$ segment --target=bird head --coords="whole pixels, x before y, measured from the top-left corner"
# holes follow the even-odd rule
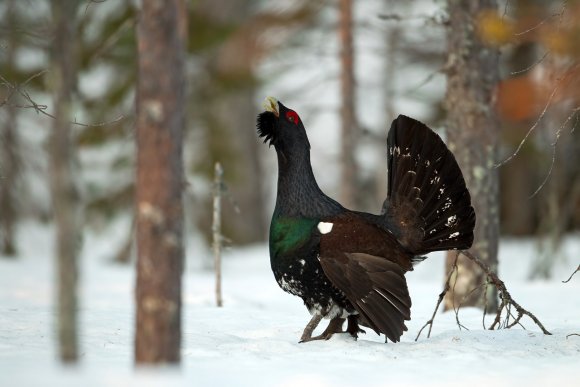
[[[309,150],[310,146],[303,123],[296,112],[288,108],[272,97],[267,97],[264,101],[263,106],[265,111],[257,116],[257,128],[258,136],[264,139],[264,143],[269,142],[269,146],[274,145],[276,150],[289,149],[300,147],[304,147]]]

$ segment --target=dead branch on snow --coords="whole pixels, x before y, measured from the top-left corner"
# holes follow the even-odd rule
[[[443,291],[439,295],[437,303],[431,319],[427,321],[419,331],[414,341],[417,341],[425,327],[429,326],[427,337],[429,338],[430,336],[436,313],[446,293],[452,288],[450,283],[454,273],[457,273],[457,259],[461,253],[480,267],[487,276],[488,280],[484,285],[492,285],[496,287],[500,301],[500,305],[496,312],[494,320],[487,330],[500,329],[510,329],[517,325],[521,326],[521,320],[524,316],[528,316],[541,330],[546,335],[552,335],[544,326],[535,315],[524,308],[516,301],[512,297],[504,283],[488,265],[476,256],[468,251],[460,250],[457,254],[453,267],[446,280]],[[465,328],[460,322],[458,316],[458,308],[456,309],[454,304],[454,309],[457,323],[460,328]],[[505,317],[502,322],[502,315],[505,311]],[[454,281],[457,282],[457,274]],[[580,271],[580,266],[576,271]],[[477,289],[482,286],[478,286]]]

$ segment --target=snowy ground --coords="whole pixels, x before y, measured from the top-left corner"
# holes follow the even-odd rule
[[[481,327],[481,313],[473,309],[461,310],[460,321],[470,329],[459,331],[453,313],[438,314],[431,338],[413,341],[419,329],[431,315],[443,278],[442,255],[435,254],[407,276],[413,301],[412,320],[408,325],[409,330],[398,344],[384,344],[382,339],[370,331],[357,342],[341,334],[326,342],[297,343],[309,315],[299,299],[283,293],[277,286],[270,272],[266,246],[261,246],[228,253],[224,265],[225,308],[214,308],[212,275],[189,268],[185,274],[183,363],[181,369],[135,370],[132,361],[134,267],[110,264],[106,259],[123,233],[114,232],[105,238],[87,237],[82,272],[81,346],[82,358],[79,368],[65,369],[55,359],[51,243],[51,236],[46,229],[28,224],[20,232],[23,255],[18,261],[0,260],[0,386],[56,386],[241,385],[256,386],[365,385],[472,385],[514,386],[578,385],[580,378],[580,337],[567,335],[580,332],[580,274],[567,284],[562,283],[579,263],[580,243],[578,236],[567,239],[564,255],[569,258],[559,264],[554,281],[528,283],[525,279],[534,244],[530,241],[503,241],[501,249],[501,274],[516,300],[536,314],[554,335],[545,337],[530,321],[523,322],[528,330],[483,331]]]

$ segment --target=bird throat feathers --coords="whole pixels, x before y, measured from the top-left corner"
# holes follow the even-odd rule
[[[268,111],[262,113],[258,115],[257,122],[257,130],[259,137],[264,139],[264,143],[269,143],[268,145],[270,146],[276,142],[276,127],[278,119],[274,113]]]

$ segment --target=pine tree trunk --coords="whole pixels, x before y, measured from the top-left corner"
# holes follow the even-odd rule
[[[183,239],[183,213],[182,194],[184,176],[182,154],[183,133],[185,121],[184,84],[184,59],[183,15],[178,12],[184,7],[181,0],[143,0],[138,26],[137,155],[136,205],[137,209],[137,262],[135,358],[136,363],[178,363],[180,359],[181,327],[181,282],[184,256]]]
[[[63,362],[77,362],[78,356],[77,312],[78,306],[77,294],[78,278],[78,256],[80,252],[81,236],[80,198],[74,171],[76,163],[74,143],[70,125],[72,94],[75,88],[76,78],[74,40],[77,0],[54,0],[52,4],[55,31],[52,49],[52,74],[54,117],[50,146],[50,175],[56,234],[57,279],[58,287],[57,299],[58,311],[58,330],[60,357]]]
[[[10,101],[0,109],[5,117],[0,134],[1,149],[0,162],[0,232],[2,236],[0,242],[1,254],[5,257],[14,257],[16,253],[15,230],[17,219],[17,201],[16,189],[19,170],[18,139],[16,128],[16,120],[17,110],[13,105],[14,101]],[[9,72],[2,75],[10,80],[15,72],[15,65],[14,61],[16,48],[15,36],[17,27],[14,22],[14,0],[8,0],[6,4],[6,30],[7,39],[5,52],[6,67]]]
[[[495,0],[448,0],[448,6],[450,25],[448,31],[448,59],[447,90],[445,103],[447,111],[447,137],[449,147],[454,154],[462,170],[471,195],[477,218],[474,243],[470,251],[482,259],[496,272],[498,264],[497,258],[499,235],[499,205],[498,200],[499,182],[498,171],[494,166],[497,160],[499,125],[493,109],[493,89],[498,81],[498,50],[482,45],[476,34],[476,19],[481,11],[498,8]],[[459,267],[457,281],[453,292],[448,292],[445,299],[445,308],[450,309],[455,305],[485,307],[489,310],[497,309],[497,299],[495,291],[488,290],[484,298],[482,291],[471,291],[486,280],[484,273],[470,261],[461,257],[458,263]],[[447,272],[449,272],[456,255],[454,251],[447,255]]]
[[[340,58],[341,64],[341,153],[341,184],[340,199],[342,204],[348,208],[354,208],[359,204],[357,199],[356,188],[357,187],[356,180],[358,174],[355,156],[356,144],[356,133],[357,125],[355,111],[355,94],[353,33],[353,0],[340,0],[340,15],[339,30],[341,50]]]

